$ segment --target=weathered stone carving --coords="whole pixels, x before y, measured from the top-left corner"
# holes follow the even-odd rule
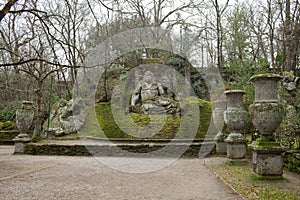
[[[282,120],[283,114],[283,106],[279,102],[277,95],[277,87],[278,81],[282,78],[278,75],[272,74],[260,74],[262,75],[253,76],[251,79],[255,86],[255,102],[249,108],[252,121],[254,125],[260,132],[260,137],[253,142],[250,146],[253,151],[253,171],[259,175],[266,176],[281,176],[283,172],[283,163],[282,159],[281,154],[283,150],[279,143],[275,141],[274,137],[274,133],[280,124]]]
[[[22,106],[22,108],[17,110],[16,113],[16,125],[19,130],[20,130],[20,134],[16,137],[20,139],[23,138],[29,138],[29,135],[28,137],[27,132],[31,126],[33,121],[34,113],[33,107],[33,103],[29,101],[23,101]]]
[[[133,95],[131,97],[129,112],[133,112],[141,114],[175,114],[180,112],[179,103],[176,99],[174,94],[168,87],[164,86],[160,83],[153,81],[153,73],[149,71],[146,71],[143,77],[143,80],[138,83]]]
[[[84,110],[85,103],[83,99],[79,98],[74,99],[76,100],[71,99],[70,101],[67,101],[63,99],[58,100],[53,106],[52,109],[50,116],[49,131],[48,128],[48,120],[46,120],[43,126],[45,131],[44,136],[46,136],[48,130],[48,133],[54,133],[55,136],[59,136],[71,133],[75,133],[76,132],[82,127],[84,123],[86,118],[86,114]]]
[[[227,126],[230,130],[230,134],[228,136],[225,140],[226,143],[227,141],[227,157],[234,159],[240,159],[245,157],[247,148],[246,145],[247,141],[244,136],[240,133],[241,131],[244,127],[247,114],[247,112],[243,110],[243,100],[242,98],[245,93],[245,91],[239,90],[230,90],[224,92],[227,98],[227,109],[224,113],[224,119]]]
[[[22,108],[17,110],[16,113],[16,125],[19,130],[20,130],[20,134],[13,139],[15,142],[14,148],[14,153],[23,153],[24,151],[25,144],[31,141],[31,137],[28,136],[27,132],[31,126],[33,121],[34,116],[33,103],[29,101],[23,101],[22,106]]]

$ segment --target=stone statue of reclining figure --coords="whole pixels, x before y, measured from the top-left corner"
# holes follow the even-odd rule
[[[153,72],[147,71],[144,76],[143,80],[139,82],[135,90],[133,95],[131,97],[130,103],[129,112],[132,112],[142,114],[175,114],[180,112],[179,103],[175,98],[174,93],[164,86],[158,83],[153,82]]]

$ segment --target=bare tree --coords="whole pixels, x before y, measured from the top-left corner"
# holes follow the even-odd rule
[[[0,22],[1,22],[3,18],[4,18],[7,13],[9,13],[11,8],[18,0],[9,0],[4,6],[0,12]]]
[[[219,6],[219,4],[218,0],[216,0],[212,1],[216,14],[216,26],[217,44],[217,64],[220,71],[221,73],[223,70],[223,51],[222,53],[223,45],[223,32],[222,21],[222,17],[225,11],[228,6],[229,2],[229,0],[227,0],[224,6],[222,7]]]
[[[27,0],[22,6],[18,5],[18,10],[12,5],[13,10],[9,11],[11,14],[3,20],[0,26],[0,35],[2,39],[0,52],[2,61],[0,67],[3,69],[11,70],[12,72],[20,75],[20,84],[23,77],[29,77],[35,84],[31,86],[34,88],[36,100],[35,124],[34,135],[38,135],[42,132],[43,112],[43,107],[45,90],[45,86],[50,75],[64,76],[66,71],[71,70],[72,78],[76,79],[76,72],[77,68],[82,66],[83,60],[83,45],[79,45],[82,41],[79,35],[80,29],[82,27],[83,15],[79,15],[79,10],[84,12],[84,8],[79,8],[79,4],[75,1],[72,5],[66,0],[64,4],[57,3],[55,8],[47,12],[41,10],[47,10],[50,6],[45,9],[46,5],[45,2],[40,3],[36,0]],[[63,16],[61,13],[67,13]],[[14,14],[19,12],[19,15]],[[58,12],[63,10],[65,12]]]
[[[294,71],[299,61],[299,38],[300,40],[299,27],[300,6],[298,0],[293,2],[292,4],[290,0],[286,0],[285,3],[285,11],[284,32],[284,63],[284,70],[287,71]]]

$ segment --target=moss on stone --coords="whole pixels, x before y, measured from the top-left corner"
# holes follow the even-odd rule
[[[125,110],[120,110],[114,113],[119,119],[118,124],[116,124],[115,117],[112,112],[110,103],[103,102],[95,105],[95,113],[91,107],[86,109],[87,114],[87,118],[84,127],[80,131],[80,136],[83,137],[90,136],[106,138],[141,138],[164,139],[170,139],[175,137],[185,139],[192,139],[194,138],[190,132],[185,130],[181,132],[181,135],[177,135],[181,122],[181,118],[170,115],[151,115],[151,120],[149,115],[140,114],[132,113],[125,115]],[[191,98],[190,101],[193,102],[198,103],[200,112],[199,124],[197,132],[195,138],[199,139],[204,138],[207,132],[211,119],[211,103],[197,98]],[[148,126],[150,127],[155,125],[163,127],[159,129],[155,135],[141,135],[144,133],[141,131],[135,131],[138,130],[135,126],[142,127]],[[117,125],[123,123],[120,125],[126,126],[126,131],[123,130]],[[97,121],[94,120],[93,114],[97,114],[96,115]]]

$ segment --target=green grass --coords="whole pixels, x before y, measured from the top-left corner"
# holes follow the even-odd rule
[[[234,163],[224,163],[216,165],[211,165],[209,166],[217,175],[221,177],[234,188],[246,199],[274,200],[299,200],[300,196],[299,185],[291,183],[288,179],[276,180],[271,180],[260,177],[254,174],[252,170],[248,164],[244,162],[240,163],[236,162]]]

